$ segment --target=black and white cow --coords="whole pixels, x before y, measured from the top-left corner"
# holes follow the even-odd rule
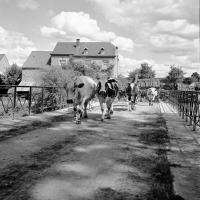
[[[135,110],[135,106],[137,98],[139,94],[139,87],[137,83],[138,82],[133,82],[135,83],[129,83],[127,89],[126,87],[126,91],[128,98],[128,110],[131,111]]]
[[[107,118],[107,119],[111,119],[111,115],[113,112],[113,103],[118,93],[119,88],[118,85],[117,80],[109,78],[106,80],[107,81],[98,79],[97,88],[96,92],[100,105],[102,114],[101,119],[101,121],[104,121],[105,117],[105,114],[106,114]],[[106,104],[107,112],[105,113],[105,112],[105,106]]]
[[[158,93],[156,89],[156,88],[151,87],[153,88],[148,88],[147,91],[147,98],[149,102],[149,106],[152,106],[155,99],[158,95]]]

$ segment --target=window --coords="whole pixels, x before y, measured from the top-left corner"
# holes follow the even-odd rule
[[[86,59],[85,62],[87,64],[91,64],[91,60],[90,59]]]
[[[103,60],[104,65],[105,64],[109,64],[109,60]]]
[[[88,53],[88,49],[89,48],[85,47],[82,53],[82,54],[87,55]]]
[[[67,60],[65,59],[60,59],[60,65],[63,66],[67,64]]]
[[[99,52],[98,54],[99,54],[103,55],[104,53],[104,48],[102,47]]]

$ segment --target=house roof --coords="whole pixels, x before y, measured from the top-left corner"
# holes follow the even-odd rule
[[[51,51],[32,51],[31,53],[25,62],[22,67],[23,69],[26,68],[42,68],[49,65],[48,63],[50,59],[51,53]]]
[[[4,54],[0,54],[0,60],[6,55]]]
[[[84,56],[88,57],[92,56],[99,57],[114,57],[116,48],[112,43],[108,42],[79,42],[79,45],[77,49],[76,46],[76,42],[58,42],[55,47],[52,53],[50,54],[55,55],[67,55],[80,56]],[[102,49],[104,53],[100,54],[100,52]],[[84,52],[86,49],[87,53],[85,55]]]

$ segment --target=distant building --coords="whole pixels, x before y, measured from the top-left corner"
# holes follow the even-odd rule
[[[28,58],[22,67],[22,81],[19,85],[40,85],[40,80],[41,74],[39,70],[47,68],[51,66],[56,67],[61,66],[66,66],[71,58],[75,61],[80,61],[87,64],[95,63],[105,68],[109,65],[114,65],[112,75],[116,78],[118,71],[118,48],[111,43],[107,42],[80,42],[80,39],[78,39],[74,42],[58,42],[52,52],[48,51],[33,51]]]
[[[51,51],[32,51],[31,53],[25,62],[22,67],[22,80],[20,84],[20,85],[27,86],[37,86],[41,85],[41,81],[42,71],[49,68],[51,63]]]
[[[7,58],[5,54],[0,54],[0,74],[4,74],[6,71],[6,69],[10,67],[10,65]]]
[[[158,78],[153,78],[149,79],[138,79],[138,81],[140,88],[145,88],[143,89],[152,87],[159,88],[160,86],[160,79]]]
[[[200,82],[193,82],[192,84],[188,84],[178,83],[177,85],[178,87],[176,88],[180,91],[191,91],[200,90]]]

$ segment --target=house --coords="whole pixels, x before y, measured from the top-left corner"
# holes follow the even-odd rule
[[[40,85],[41,72],[38,71],[50,67],[61,67],[66,66],[71,58],[75,61],[80,61],[87,64],[95,63],[99,65],[103,68],[105,68],[109,65],[114,65],[112,76],[116,77],[118,72],[117,73],[118,63],[118,48],[113,45],[112,43],[108,42],[80,42],[80,39],[76,39],[76,42],[58,42],[52,52],[48,51],[33,51],[25,62],[22,68],[22,81],[19,85]]]
[[[152,87],[159,88],[160,86],[160,79],[158,78],[152,78],[148,79],[138,79],[139,84],[140,88],[145,88],[143,89]]]
[[[109,65],[114,65],[112,74],[115,78],[117,76],[118,56],[118,48],[109,42],[80,42],[80,39],[76,39],[76,42],[58,42],[52,52],[50,51],[32,51],[31,53],[25,62],[22,67],[22,81],[19,85],[41,85],[41,75],[42,75],[41,71],[50,67],[62,67],[68,64],[70,58],[73,58],[74,61],[80,61],[86,64],[96,63],[96,64],[100,65],[104,68]]]
[[[22,80],[20,84],[20,85],[27,86],[37,86],[41,85],[41,81],[42,71],[49,68],[50,67],[51,51],[32,51],[31,53],[25,62],[22,67]]]
[[[200,82],[194,82],[190,84],[177,83],[177,87],[178,85],[177,89],[180,91],[193,91],[198,90],[196,91],[200,90]]]
[[[87,64],[95,63],[103,67],[104,68],[109,65],[114,65],[113,74],[112,74],[115,78],[117,75],[118,55],[118,48],[113,45],[112,43],[108,42],[80,42],[80,39],[76,39],[76,42],[58,42],[55,47],[52,53],[51,54],[51,65],[54,66],[58,66],[66,65],[69,61],[70,58],[72,58],[76,61],[81,61]]]
[[[0,54],[0,74],[4,74],[6,71],[6,69],[10,67],[10,65],[7,58],[5,54]]]

